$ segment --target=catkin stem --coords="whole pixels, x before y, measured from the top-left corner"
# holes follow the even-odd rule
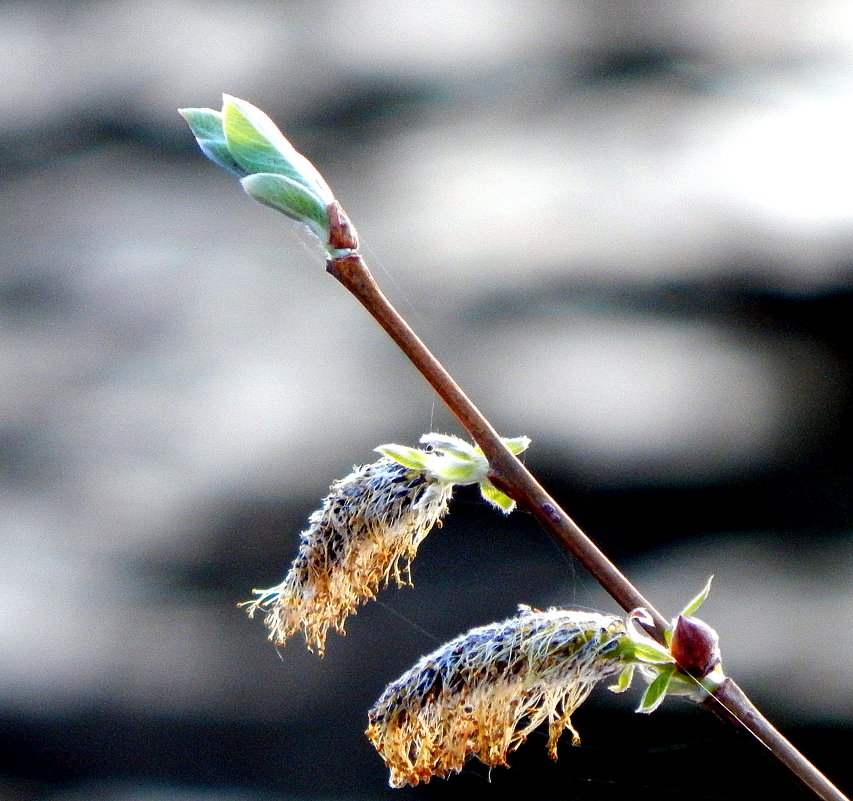
[[[490,478],[494,484],[532,514],[548,532],[586,568],[623,609],[629,612],[643,606],[650,614],[653,622],[648,633],[661,643],[667,621],[616,567],[544,489],[520,461],[505,447],[496,431],[387,299],[358,253],[350,253],[327,261],[327,271],[349,290],[390,336],[433,388],[482,450],[490,465]],[[754,736],[816,797],[824,801],[848,801],[844,795],[819,771],[758,711],[735,683],[729,678],[704,704],[721,719]]]

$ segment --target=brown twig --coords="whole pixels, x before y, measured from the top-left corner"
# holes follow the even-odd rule
[[[330,261],[327,270],[359,300],[423,375],[483,451],[490,465],[490,480],[533,514],[553,537],[576,557],[581,563],[611,594],[624,610],[629,611],[639,607],[648,609],[655,621],[658,637],[662,642],[663,630],[669,623],[635,588],[548,494],[518,459],[507,450],[496,431],[386,298],[358,253]]]
[[[328,261],[327,271],[349,290],[390,336],[425,378],[485,454],[490,466],[490,478],[499,488],[534,515],[543,527],[591,573],[622,608],[628,612],[640,607],[647,609],[652,622],[648,627],[649,633],[661,643],[668,622],[616,567],[549,495],[529,471],[502,443],[496,431],[386,298],[358,253],[352,252]],[[721,719],[756,738],[817,798],[827,801],[848,801],[845,796],[763,717],[732,679],[726,679],[715,693],[706,699],[705,705]],[[333,228],[332,247],[351,248],[357,239],[344,215]]]

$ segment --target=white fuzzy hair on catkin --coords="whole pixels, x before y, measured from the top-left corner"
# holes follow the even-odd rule
[[[548,721],[548,753],[555,759],[557,742],[564,728],[571,731],[574,745],[580,738],[572,726],[570,717],[600,679],[618,672],[624,667],[616,656],[617,641],[626,634],[624,622],[618,617],[588,612],[552,609],[543,612],[522,606],[518,615],[505,621],[473,629],[426,656],[390,686],[370,710],[367,734],[390,770],[390,786],[398,787],[459,771],[469,758],[476,757],[489,766],[505,765],[507,754],[519,746],[536,727]]]
[[[273,642],[281,646],[301,628],[308,647],[322,656],[329,626],[343,634],[345,620],[361,604],[375,597],[378,590],[392,579],[399,585],[410,584],[409,568],[421,542],[447,511],[452,485],[437,479],[427,471],[408,468],[386,456],[374,463],[355,468],[348,476],[333,483],[321,507],[310,516],[308,529],[302,532],[299,551],[285,579],[277,586],[264,590],[252,590],[259,597],[244,604],[250,617],[261,611]]]

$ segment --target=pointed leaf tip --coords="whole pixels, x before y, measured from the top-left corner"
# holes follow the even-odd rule
[[[177,110],[187,123],[196,139],[197,143],[204,154],[213,162],[227,170],[241,177],[247,175],[247,171],[235,160],[228,149],[224,133],[221,113],[212,109],[204,108],[184,108]]]
[[[422,470],[425,468],[424,457],[427,455],[423,451],[406,446],[390,443],[378,447],[373,450],[411,469]]]
[[[698,608],[702,605],[709,595],[714,576],[711,575],[703,588],[685,607],[680,614],[683,616],[692,616]]]

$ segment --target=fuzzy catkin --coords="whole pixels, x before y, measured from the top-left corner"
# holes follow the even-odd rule
[[[392,579],[399,585],[410,583],[409,567],[423,538],[447,511],[452,485],[437,479],[427,471],[408,468],[384,456],[375,463],[355,468],[351,474],[333,483],[321,507],[309,517],[309,528],[302,532],[298,554],[283,582],[267,590],[253,590],[259,597],[245,604],[250,617],[261,611],[271,640],[280,646],[301,627],[309,648],[322,656],[329,626],[343,634],[345,618],[356,611],[357,606],[375,597],[376,592]]]
[[[521,606],[518,616],[469,631],[428,655],[389,686],[370,711],[367,735],[390,769],[389,785],[397,787],[427,782],[433,777],[459,771],[471,756],[490,766],[506,765],[507,754],[519,746],[542,722],[549,722],[548,752],[555,759],[557,742],[564,728],[571,731],[575,745],[580,739],[569,718],[599,680],[620,671],[624,666],[616,656],[618,640],[626,634],[624,621],[617,617],[587,612],[551,609],[542,612]]]

